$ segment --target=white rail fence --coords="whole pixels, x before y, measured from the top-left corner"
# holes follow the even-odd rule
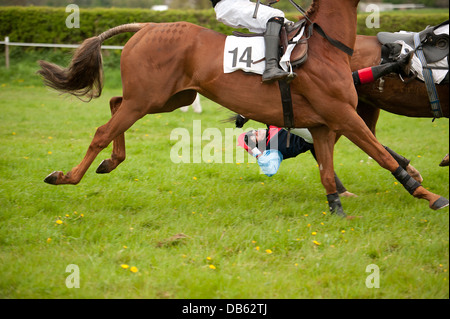
[[[14,42],[10,42],[8,36],[6,36],[4,40],[5,41],[0,41],[0,45],[5,45],[5,65],[8,70],[10,66],[9,49],[10,46],[16,46],[35,47],[39,47],[62,48],[76,48],[80,46],[79,44],[75,45],[76,44],[59,44],[37,43],[26,43]],[[100,47],[103,49],[119,49],[119,50],[123,49],[123,46],[103,45]]]

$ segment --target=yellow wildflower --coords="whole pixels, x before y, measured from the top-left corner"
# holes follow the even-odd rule
[[[133,265],[130,269],[131,272],[136,273],[138,272],[138,268],[134,266]]]
[[[322,244],[314,240],[313,242],[315,245],[319,246]]]
[[[121,267],[124,269],[128,269],[129,267],[130,266],[126,264],[122,264]]]
[[[209,268],[214,270],[217,268],[215,266],[211,264],[210,266],[209,264]]]

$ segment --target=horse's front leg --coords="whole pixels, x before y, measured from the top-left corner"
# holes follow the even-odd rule
[[[112,153],[110,158],[103,160],[96,170],[96,173],[103,174],[108,173],[115,169],[118,165],[124,161],[126,156],[125,145],[125,137],[123,132],[113,140],[113,148]],[[116,113],[120,106],[122,102],[122,97],[113,97],[110,101],[110,107],[112,116]]]
[[[313,137],[314,143],[314,148],[317,158],[320,173],[321,181],[326,191],[329,208],[331,213],[342,217],[346,217],[336,187],[334,170],[333,159],[333,154],[336,137],[336,133],[332,131],[326,126],[322,126],[318,127],[312,128],[309,129]]]
[[[123,101],[121,106],[106,124],[98,128],[90,145],[85,156],[79,165],[78,165],[66,174],[60,171],[56,171],[47,176],[44,181],[47,183],[55,185],[64,184],[78,184],[100,151],[107,147],[113,139],[115,139],[121,135],[139,119],[146,114],[144,114],[133,108],[129,108],[124,105],[125,101]]]

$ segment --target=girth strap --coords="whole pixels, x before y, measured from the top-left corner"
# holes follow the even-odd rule
[[[416,53],[422,64],[423,68],[423,74],[432,110],[434,117],[433,121],[437,118],[441,118],[443,115],[441,106],[436,86],[434,82],[432,70],[429,68],[427,68],[427,62],[424,54],[422,45],[419,33],[416,33],[414,37],[414,41]]]
[[[290,88],[290,84],[288,83],[284,80],[280,80],[279,82],[278,80],[280,90],[283,110],[284,127],[289,129],[295,127],[294,120],[293,108],[291,92]]]

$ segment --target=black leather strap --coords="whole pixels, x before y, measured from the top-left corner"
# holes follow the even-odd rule
[[[354,50],[350,48],[341,42],[330,37],[329,37],[317,23],[312,23],[309,27],[309,37],[313,35],[313,30],[315,30],[323,37],[329,41],[332,45],[336,47],[350,56],[352,56],[354,51]]]
[[[215,7],[216,4],[222,0],[211,0],[213,8],[214,7]]]
[[[295,127],[292,101],[290,86],[285,80],[280,80],[282,81],[278,81],[281,95],[283,111],[284,123],[284,127],[287,128],[293,128]]]

